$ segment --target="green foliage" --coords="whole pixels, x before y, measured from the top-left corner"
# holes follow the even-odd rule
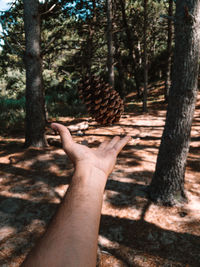
[[[1,96],[9,97],[18,99],[24,96],[25,86],[25,72],[20,72],[20,70],[13,69],[9,67],[6,74],[4,74],[1,80],[1,85],[0,90]]]
[[[0,128],[0,132],[15,131],[19,130],[17,129],[22,129],[23,123],[24,125],[25,111],[25,98],[17,99],[19,100],[13,99],[0,98],[0,119],[1,123]]]
[[[58,78],[56,76],[52,71],[45,71],[44,76],[46,92],[46,105],[49,116],[80,116],[85,114],[86,113],[86,109],[85,108],[81,102],[78,96],[77,88],[79,80],[76,76],[70,75],[70,73],[64,72],[63,75]]]
[[[45,93],[46,105],[49,116],[83,115],[86,112],[84,107],[78,98],[77,91],[77,86],[79,81],[85,73],[91,71],[96,74],[107,80],[107,43],[106,34],[107,30],[106,11],[105,1],[90,1],[88,0],[80,1],[48,0],[40,4],[41,22],[41,49],[43,64],[43,76]],[[23,20],[23,0],[18,0],[13,3],[10,10],[1,14],[1,23],[4,30],[1,37],[4,41],[0,55],[0,98],[2,102],[1,113],[1,121],[4,120],[6,125],[11,121],[10,125],[14,125],[14,122],[24,118],[24,106],[21,102],[25,95],[25,77],[24,64],[25,40]],[[143,76],[143,0],[131,1],[123,1],[118,0],[113,2],[113,39],[115,50],[114,54],[115,70],[115,86],[117,91],[123,96],[136,89],[136,78],[142,86]],[[166,45],[167,31],[166,30],[167,20],[161,20],[159,15],[167,13],[167,5],[166,1],[148,0],[148,14],[147,47],[149,66],[150,79],[153,80],[158,77],[161,69],[164,74],[165,62],[164,52],[166,49]],[[51,12],[48,12],[54,4],[56,5]],[[122,2],[125,4],[123,14]],[[16,119],[14,117],[16,109]]]

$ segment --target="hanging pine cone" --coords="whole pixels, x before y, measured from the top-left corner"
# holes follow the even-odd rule
[[[89,113],[98,123],[103,124],[111,124],[119,121],[121,115],[124,110],[123,102],[119,95],[109,84],[104,82],[103,80],[98,77],[94,76],[86,76],[81,82],[79,86],[79,96],[86,105],[87,109]]]

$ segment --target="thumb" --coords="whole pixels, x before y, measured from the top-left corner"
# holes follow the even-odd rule
[[[58,131],[60,135],[63,148],[65,151],[69,151],[72,146],[74,143],[74,142],[71,135],[69,131],[65,126],[58,123],[52,123],[51,126],[52,129]]]

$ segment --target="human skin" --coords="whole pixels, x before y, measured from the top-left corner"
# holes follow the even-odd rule
[[[96,266],[98,235],[104,189],[109,175],[113,171],[117,156],[122,149],[129,141],[131,137],[127,136],[121,139],[117,136],[113,138],[110,142],[106,141],[100,144],[97,149],[91,149],[86,146],[75,143],[72,138],[67,128],[60,124],[54,123],[50,126],[55,130],[59,132],[64,150],[74,165],[74,172],[71,183],[57,211],[44,235],[29,254],[21,266],[26,267],[92,267]]]

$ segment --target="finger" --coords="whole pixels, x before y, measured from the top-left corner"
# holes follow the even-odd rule
[[[99,150],[103,150],[108,144],[110,142],[107,141],[105,141],[101,143],[98,148]]]
[[[121,140],[115,144],[113,148],[116,150],[117,154],[121,151],[126,144],[131,140],[131,136],[127,136],[123,138]]]
[[[108,149],[112,148],[117,144],[115,143],[119,142],[120,138],[119,136],[115,136],[109,143],[107,147]]]
[[[69,131],[65,126],[58,123],[52,123],[51,126],[51,128],[59,132],[61,138],[62,146],[63,144],[63,149],[68,150],[69,150],[74,143],[74,142],[71,135]]]

